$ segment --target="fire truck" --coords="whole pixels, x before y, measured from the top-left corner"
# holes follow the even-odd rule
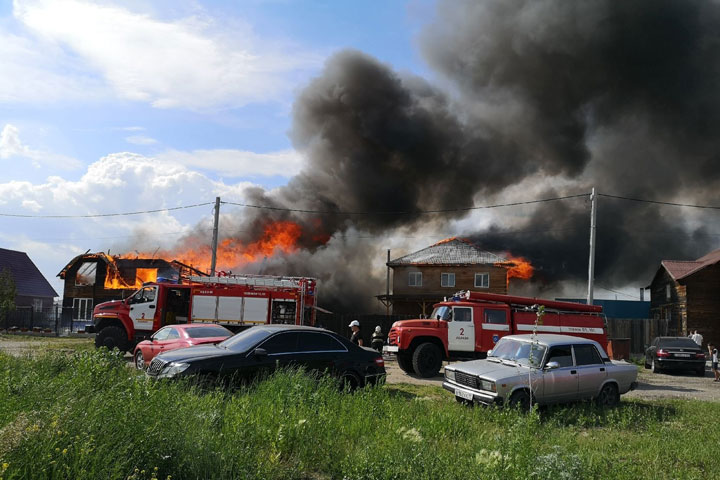
[[[607,344],[606,321],[600,306],[546,300],[534,298],[475,292],[459,292],[452,300],[436,303],[430,319],[414,319],[395,322],[390,329],[385,352],[396,354],[399,367],[407,373],[429,378],[438,374],[444,360],[463,358],[484,358],[502,336],[513,334],[544,333],[554,333],[578,336],[598,341],[603,346]],[[543,310],[542,314],[538,316],[538,310]]]
[[[93,310],[93,329],[96,333],[95,342],[97,347],[117,348],[122,351],[127,351],[165,325],[191,322],[216,323],[236,331],[258,324],[274,323],[304,325],[315,325],[318,280],[311,278],[251,275],[232,275],[221,277],[208,277],[192,276],[186,285],[163,281],[145,283],[140,289],[124,300],[115,300],[98,304]]]

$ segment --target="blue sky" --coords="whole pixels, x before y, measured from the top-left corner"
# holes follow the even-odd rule
[[[419,29],[433,18],[433,0],[317,1],[276,0],[212,1],[168,0],[149,2],[138,0],[0,0],[0,158],[0,214],[65,215],[134,211],[212,201],[216,195],[235,202],[243,200],[243,189],[252,184],[271,189],[284,184],[301,168],[302,160],[288,139],[294,97],[312,77],[319,74],[328,55],[347,47],[363,51],[399,70],[429,76],[415,44]],[[88,249],[114,252],[139,245],[167,247],[182,234],[210,217],[208,207],[158,215],[86,220],[0,218],[0,247],[26,251],[60,294],[61,288],[54,275],[75,255]]]

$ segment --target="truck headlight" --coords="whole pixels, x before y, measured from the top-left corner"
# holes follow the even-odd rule
[[[482,391],[483,390],[489,391],[493,392],[496,392],[496,386],[495,382],[487,380],[481,379],[480,382]]]
[[[445,369],[445,377],[446,379],[451,381],[455,381],[455,371],[453,370]]]
[[[188,363],[176,362],[172,362],[166,366],[158,376],[158,378],[170,378],[175,376],[181,373],[187,369],[191,365]]]

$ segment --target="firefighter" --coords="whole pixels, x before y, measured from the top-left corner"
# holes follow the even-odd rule
[[[382,352],[384,341],[382,331],[380,326],[376,326],[374,331],[372,335],[371,347],[377,351],[382,354]]]
[[[351,342],[357,344],[355,345],[363,346],[363,341],[360,334],[360,324],[358,320],[353,320],[349,325],[353,333],[350,338]]]

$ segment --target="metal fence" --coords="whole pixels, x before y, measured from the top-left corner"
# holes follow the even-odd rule
[[[73,308],[64,308],[58,305],[52,307],[37,310],[32,307],[18,307],[14,310],[6,313],[5,317],[0,319],[0,328],[6,331],[35,332],[54,333],[57,335],[73,332],[84,331],[87,325],[91,324],[91,321],[81,320],[75,319]]]

